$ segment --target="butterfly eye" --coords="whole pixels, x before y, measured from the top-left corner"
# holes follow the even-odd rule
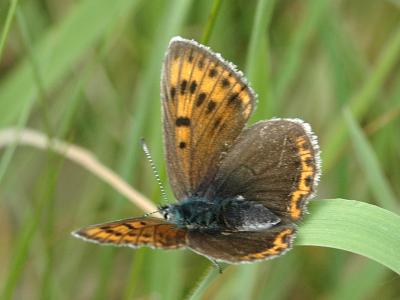
[[[161,206],[159,209],[159,210],[162,214],[164,218],[164,219],[168,220],[169,216],[169,207],[167,206]]]

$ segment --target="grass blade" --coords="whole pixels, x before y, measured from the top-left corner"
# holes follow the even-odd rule
[[[375,290],[379,288],[382,282],[382,279],[387,272],[387,269],[373,261],[366,261],[359,269],[349,274],[345,274],[341,279],[340,285],[332,290],[332,295],[327,299],[332,300],[336,300],[347,299],[358,300],[367,299]]]
[[[75,8],[65,20],[64,22],[48,31],[39,44],[34,47],[33,54],[44,75],[42,79],[45,91],[59,82],[69,72],[71,67],[80,56],[90,47],[94,45],[98,39],[102,35],[120,19],[116,16],[129,12],[129,8],[138,1],[119,0],[110,2],[106,0],[86,0],[77,4]],[[24,60],[21,65],[12,72],[9,76],[5,78],[0,86],[0,111],[8,111],[0,119],[0,127],[4,127],[14,122],[17,117],[28,103],[37,97],[37,90],[36,83],[32,79],[31,67],[28,60]],[[13,98],[13,102],[8,100]]]
[[[349,109],[345,109],[343,113],[345,121],[346,121],[356,154],[355,156],[363,170],[363,175],[365,175],[376,202],[381,206],[389,210],[399,212],[399,203],[386,178],[385,177],[377,159],[371,146],[368,142],[361,129],[356,122]]]
[[[201,41],[204,44],[208,44],[211,34],[215,24],[216,18],[220,9],[222,2],[222,0],[214,0],[208,20],[202,36]]]
[[[11,0],[10,3],[10,5],[5,22],[0,39],[0,61],[1,61],[2,56],[7,38],[10,28],[13,18],[15,14],[16,9],[18,2],[18,0]]]
[[[362,202],[351,200],[333,199],[315,201],[310,203],[310,215],[299,228],[299,232],[296,244],[301,245],[329,247],[348,251],[365,256],[382,264],[395,272],[400,273],[400,237],[400,216],[382,208]]]
[[[273,10],[275,6],[275,0],[260,0],[257,4],[254,21],[248,48],[246,62],[246,75],[252,86],[258,94],[259,98],[258,108],[255,114],[264,118],[267,116],[274,116],[276,108],[272,108],[276,102],[271,100],[270,71],[271,66],[269,48],[269,28],[272,16]]]
[[[199,300],[206,291],[210,284],[220,275],[217,269],[213,266],[209,268],[204,276],[204,278],[199,282],[197,286],[187,299],[190,300]]]
[[[388,41],[384,48],[375,68],[371,72],[369,76],[359,91],[349,101],[350,108],[357,120],[359,120],[366,112],[389,75],[392,68],[396,66],[396,64],[400,58],[400,27],[396,27],[398,28],[392,39]],[[332,167],[337,158],[337,156],[345,142],[348,133],[340,117],[334,121],[330,127],[324,139],[326,142],[321,149],[325,149],[322,153],[324,163],[324,167],[327,171]]]
[[[275,101],[280,102],[298,71],[301,65],[301,59],[305,52],[306,47],[319,23],[325,11],[327,0],[316,1],[307,1],[306,9],[307,13],[304,17],[304,21],[303,21],[294,35],[293,40],[283,59],[285,64],[276,81],[274,92],[274,97]]]

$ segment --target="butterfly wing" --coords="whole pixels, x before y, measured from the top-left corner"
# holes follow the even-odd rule
[[[72,233],[75,236],[83,239],[92,242],[122,246],[136,247],[147,246],[154,248],[171,249],[181,248],[186,246],[186,239],[187,231],[183,229],[179,229],[175,225],[168,223],[161,219],[155,218],[141,217],[143,218],[133,218],[95,225],[89,226],[76,231]]]
[[[297,119],[274,119],[260,122],[243,132],[222,162],[215,179],[206,194],[211,198],[243,196],[247,200],[258,201],[276,214],[286,223],[298,220],[304,212],[306,202],[313,194],[316,188],[320,173],[320,165],[319,150],[316,138],[313,134],[309,125]]]
[[[195,252],[214,260],[230,263],[236,263],[251,262],[273,258],[282,254],[289,250],[292,246],[293,238],[295,234],[295,226],[288,225],[275,227],[265,231],[220,233],[199,231],[190,231],[188,234],[188,247]]]
[[[193,41],[177,38],[173,38],[168,48],[163,67],[161,83],[161,88],[164,134],[164,141],[169,179],[176,198],[180,200],[193,195],[201,196],[202,193],[214,177],[222,153],[227,150],[240,133],[254,108],[255,104],[255,95],[239,71],[231,64],[223,60],[219,55],[215,54],[208,48]]]

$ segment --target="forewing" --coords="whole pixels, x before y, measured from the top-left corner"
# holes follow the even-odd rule
[[[176,198],[180,200],[193,195],[201,196],[215,175],[222,152],[227,150],[240,133],[254,108],[255,104],[255,97],[253,91],[248,86],[241,73],[237,71],[233,65],[223,60],[219,55],[214,53],[208,48],[193,41],[177,38],[173,38],[170,43],[164,62],[161,83],[164,136],[164,141],[169,179]]]
[[[282,254],[289,250],[292,246],[292,241],[296,231],[293,225],[274,227],[265,231],[245,232],[225,232],[219,233],[215,232],[191,231],[188,234],[188,246],[195,252],[214,260],[232,263],[240,263],[251,262],[273,258]]]
[[[73,235],[88,241],[103,244],[108,244],[122,246],[136,247],[147,246],[154,248],[171,249],[186,247],[186,237],[187,233],[185,229],[178,229],[175,225],[168,223],[161,219],[155,218],[141,217],[143,218],[133,218],[95,225],[89,226],[73,232]]]
[[[305,210],[305,204],[312,196],[315,191],[320,176],[320,165],[319,150],[316,138],[313,134],[309,125],[298,119],[275,119],[260,122],[243,132],[222,162],[215,180],[210,186],[207,195],[211,198],[222,198],[242,196],[247,200],[259,201],[266,207],[276,214],[286,223],[298,220]]]

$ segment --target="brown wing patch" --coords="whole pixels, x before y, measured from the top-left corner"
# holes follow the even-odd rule
[[[242,75],[231,65],[205,47],[194,42],[182,39],[175,39],[170,43],[164,64],[161,82],[165,147],[167,154],[168,171],[171,184],[177,199],[182,199],[189,195],[201,193],[214,176],[221,155],[239,135],[255,106],[255,96],[253,92],[247,85]]]
[[[294,233],[294,229],[288,228],[279,233],[273,240],[271,245],[263,250],[258,252],[250,253],[240,257],[240,260],[247,261],[258,260],[276,256],[288,250],[291,246],[291,238]]]
[[[147,246],[155,248],[171,249],[184,247],[186,244],[186,230],[178,229],[175,225],[167,223],[164,220],[156,218],[133,218],[113,222],[90,226],[73,232],[73,235],[89,241],[104,244],[108,244],[135,247]]]
[[[299,219],[306,209],[306,204],[316,189],[319,178],[320,168],[319,150],[316,138],[312,132],[309,125],[297,119],[274,119],[267,121],[262,121],[243,131],[226,155],[221,163],[214,181],[210,184],[206,195],[210,198],[233,197],[240,195],[248,200],[259,202],[280,217],[283,223],[290,223]]]
[[[194,251],[209,258],[220,261],[224,261],[230,263],[238,263],[249,262],[273,258],[283,254],[291,248],[296,229],[293,225],[284,225],[262,231],[246,232],[224,232],[220,233],[212,232],[189,231],[188,238],[188,246]]]

